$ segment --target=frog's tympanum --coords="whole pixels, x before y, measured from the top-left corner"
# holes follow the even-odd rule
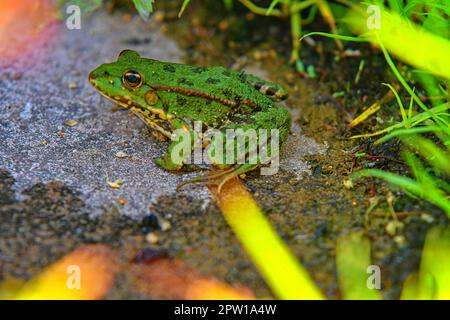
[[[277,106],[274,102],[287,98],[287,92],[280,85],[263,80],[253,75],[235,71],[220,66],[208,67],[196,67],[188,65],[164,62],[140,57],[136,51],[125,50],[120,53],[117,62],[103,64],[90,73],[89,81],[101,94],[123,107],[128,108],[151,128],[172,141],[165,155],[154,162],[166,170],[180,170],[184,163],[172,160],[171,153],[180,141],[173,140],[173,132],[179,129],[194,133],[193,122],[201,121],[203,133],[211,128],[223,133],[223,139],[227,142],[226,129],[241,129],[245,131],[253,128],[257,133],[257,139],[261,138],[259,133],[267,129],[269,139],[272,128],[277,130],[280,144],[286,140],[290,129],[291,119],[287,110]],[[220,176],[220,185],[232,177],[254,169],[265,162],[258,156],[257,163],[244,163],[237,161],[226,164],[224,160],[213,164],[223,169],[220,174],[196,181],[203,181],[214,178],[215,182]],[[233,142],[233,148],[244,148],[247,154],[257,152],[258,146],[252,146],[248,139],[244,139],[244,145],[239,145],[239,142]],[[271,149],[271,144],[267,141],[267,149]]]

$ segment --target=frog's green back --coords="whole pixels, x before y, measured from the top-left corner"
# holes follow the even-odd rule
[[[273,101],[251,86],[246,80],[246,75],[220,66],[206,67],[196,67],[188,65],[164,62],[143,58],[141,59],[146,67],[145,72],[148,77],[147,82],[151,85],[162,84],[175,87],[179,87],[202,92],[214,96],[229,100],[241,105],[244,100],[249,100],[262,109],[273,106]]]

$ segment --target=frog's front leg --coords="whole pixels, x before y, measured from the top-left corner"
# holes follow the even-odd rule
[[[184,122],[178,119],[175,119],[170,121],[173,131],[171,138],[172,141],[163,157],[159,158],[154,161],[157,165],[166,170],[172,171],[176,171],[181,169],[186,161],[189,156],[190,158],[192,151],[193,143],[195,140],[195,132],[188,127]]]
[[[244,125],[236,123],[231,123],[222,129],[220,133],[216,136],[219,140],[211,139],[211,145],[215,148],[223,150],[222,143],[227,150],[229,146],[235,156],[232,163],[227,164],[228,160],[224,154],[218,157],[213,156],[210,160],[215,167],[222,169],[221,171],[204,176],[198,177],[180,184],[177,189],[189,183],[203,182],[209,184],[213,184],[218,186],[218,193],[226,182],[233,178],[255,169],[262,165],[268,164],[268,160],[277,155],[278,155],[280,145],[286,140],[291,126],[291,119],[287,110],[280,108],[271,108],[254,114],[243,115],[243,121]],[[237,134],[243,134],[243,139],[237,139],[236,136],[227,136],[226,131],[231,129]],[[276,149],[272,149],[272,129],[278,130],[274,142]],[[257,139],[246,139],[245,136],[254,134]],[[237,160],[242,156],[245,161]],[[262,133],[260,129],[266,129]],[[264,147],[264,153],[260,148]],[[218,142],[216,146],[215,142]]]

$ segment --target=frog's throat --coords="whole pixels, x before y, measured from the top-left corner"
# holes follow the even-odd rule
[[[150,128],[155,130],[159,132],[172,141],[173,137],[169,130],[167,130],[160,125],[155,120],[151,115],[150,111],[146,110],[144,110],[141,108],[132,107],[131,106],[130,111],[135,115],[142,121]]]
[[[190,96],[205,98],[205,99],[215,101],[223,105],[235,108],[239,107],[241,105],[245,105],[253,109],[260,109],[259,105],[248,99],[244,99],[238,102],[232,101],[228,99],[221,97],[212,95],[208,93],[203,92],[185,88],[181,87],[170,86],[164,85],[150,85],[155,90],[159,90],[169,92],[175,92],[183,95]]]

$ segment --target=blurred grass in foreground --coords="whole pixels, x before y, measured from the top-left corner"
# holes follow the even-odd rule
[[[406,300],[427,299],[432,300],[445,300],[450,299],[450,228],[446,228],[434,227],[427,234],[422,254],[421,262],[419,271],[412,274],[405,281],[401,295],[401,299]],[[342,238],[338,240],[337,251],[337,266],[338,278],[343,298],[346,299],[365,299],[370,300],[377,299],[381,299],[381,291],[374,289],[369,289],[367,285],[367,280],[369,276],[367,268],[372,265],[370,254],[370,244],[368,239],[359,232]],[[379,275],[383,276],[382,271]]]
[[[368,274],[367,269],[371,264],[371,252],[369,239],[365,237],[359,232],[340,239],[337,244],[336,253],[336,264],[339,286],[341,290],[342,298],[346,300],[378,300],[382,299],[381,295],[379,290],[369,289],[367,285]]]
[[[410,275],[405,281],[401,297],[401,299],[423,299],[446,300],[450,300],[450,229],[434,228],[428,232],[425,242],[419,271]]]
[[[118,271],[131,274],[131,284],[133,289],[152,298],[161,299],[254,299],[252,292],[248,288],[231,286],[216,279],[203,276],[185,267],[182,262],[166,257],[159,257],[143,252],[140,258],[135,258],[131,263],[123,265],[118,262],[119,253],[103,245],[83,245],[46,268],[28,282],[10,280],[0,283],[0,299],[67,299],[71,300],[86,299],[102,299],[112,287]],[[404,283],[400,299],[450,299],[450,228],[435,227],[427,233],[419,270],[411,274]],[[342,298],[348,300],[378,300],[382,298],[382,287],[369,288],[369,282],[373,283],[371,277],[381,276],[374,284],[381,284],[382,273],[371,273],[372,268],[370,241],[360,231],[338,239],[336,250],[336,267]],[[314,283],[310,281],[307,275],[294,275],[303,268],[298,264],[291,270],[284,256],[290,255],[288,251],[278,252],[277,256],[270,255],[277,251],[270,247],[275,244],[269,242],[268,252],[263,251],[266,244],[257,242],[263,238],[271,238],[274,234],[265,234],[267,226],[259,230],[263,235],[253,232],[246,236],[238,235],[241,241],[259,268],[259,262],[263,262],[262,272],[270,287],[279,298],[290,299],[319,299],[324,298]],[[249,206],[238,209],[233,205],[225,209],[225,214],[248,215]],[[79,288],[70,288],[78,282],[74,279],[73,266],[79,266],[80,278]],[[233,185],[224,198],[232,196],[236,199],[243,199],[232,195],[243,190]],[[291,285],[284,282],[291,276]],[[246,223],[256,221],[247,217]],[[262,260],[267,258],[273,259],[267,263]],[[288,269],[279,269],[284,264]],[[230,219],[237,220],[237,216]]]

